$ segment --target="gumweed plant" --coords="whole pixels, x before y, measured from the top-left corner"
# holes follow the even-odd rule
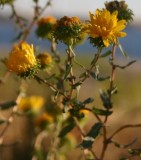
[[[109,133],[108,121],[110,116],[115,113],[113,97],[117,92],[117,85],[115,82],[116,68],[124,69],[136,61],[132,61],[123,66],[115,64],[116,56],[116,48],[118,47],[126,58],[125,52],[120,44],[119,39],[128,36],[124,30],[133,19],[133,13],[125,1],[116,1],[105,2],[105,8],[98,9],[94,12],[90,11],[88,20],[82,21],[77,17],[70,17],[66,15],[58,19],[52,16],[43,16],[43,12],[51,5],[52,1],[48,0],[44,7],[40,7],[40,0],[34,0],[34,16],[31,23],[19,16],[14,6],[14,1],[4,1],[0,1],[0,4],[10,6],[12,10],[12,18],[18,26],[19,34],[13,47],[9,52],[9,56],[2,61],[7,69],[6,77],[1,78],[0,84],[7,83],[7,80],[10,75],[18,76],[21,83],[16,100],[0,103],[0,107],[1,111],[13,108],[8,119],[0,119],[0,124],[4,126],[0,130],[0,147],[5,147],[4,140],[4,135],[17,115],[24,118],[25,116],[29,118],[33,128],[34,136],[30,143],[32,143],[32,148],[30,152],[30,159],[37,160],[68,160],[68,157],[70,148],[79,149],[80,158],[86,160],[111,160],[108,155],[113,153],[108,151],[108,147],[114,143],[114,147],[121,148],[125,151],[126,148],[128,152],[125,157],[116,157],[113,159],[128,160],[136,157],[140,157],[141,151],[139,148],[134,149],[131,145],[136,142],[129,142],[129,144],[124,145],[114,139],[117,134],[127,128],[141,127],[141,124],[127,124],[115,129],[114,133]],[[105,80],[108,84],[106,90],[100,89],[100,99],[103,105],[96,104],[93,97],[88,97],[82,101],[80,97],[81,89],[85,83],[84,82],[91,77],[100,83]],[[89,41],[90,45],[97,49],[97,50],[88,66],[85,66],[79,62],[79,57],[75,52],[75,47],[85,40]],[[44,51],[36,50],[36,46],[28,42],[27,38],[32,30],[33,27],[36,27],[35,31],[36,37],[42,40],[50,41],[50,53],[48,48]],[[43,88],[44,92],[48,92],[48,97],[44,97],[35,95],[28,95],[28,87],[24,87],[26,82],[28,84],[29,81],[37,81]],[[100,76],[98,64],[101,58],[105,58],[107,66],[110,66],[111,72],[108,77]],[[58,53],[57,48],[58,43],[64,43],[66,55],[63,57]],[[85,130],[85,126],[89,126],[89,117],[95,118],[89,129]],[[80,69],[80,72],[76,72],[75,68],[76,64]],[[14,148],[14,144],[9,146]],[[46,145],[42,144],[46,141]],[[104,52],[106,48],[108,51]],[[99,151],[96,150],[97,146]]]

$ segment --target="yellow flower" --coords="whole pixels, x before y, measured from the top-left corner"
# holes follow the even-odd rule
[[[43,106],[44,102],[44,98],[40,96],[29,96],[31,97],[26,97],[21,99],[19,104],[18,105],[18,109],[23,112],[38,113],[40,112]]]
[[[65,16],[63,17],[59,20],[57,22],[54,29],[54,35],[55,39],[65,43],[65,44],[70,45],[74,45],[83,38],[82,33],[84,36],[84,32],[82,31],[83,25],[78,17],[71,17]]]
[[[89,113],[89,111],[85,109],[81,109],[80,112],[81,113],[85,114],[83,115],[88,115]]]
[[[40,19],[39,20],[37,24],[38,24],[36,31],[36,35],[39,37],[43,38],[47,38],[48,40],[52,40],[52,32],[54,28],[54,24],[55,25],[57,20],[55,20],[57,19],[51,16],[47,16],[49,17],[43,17]]]
[[[57,20],[57,26],[60,26],[58,27],[63,26],[61,27],[67,26],[72,28],[73,27],[75,26],[73,25],[79,25],[80,23],[80,19],[77,17],[71,17],[71,18],[67,16],[62,17],[58,22]]]
[[[44,113],[40,115],[35,119],[35,125],[39,127],[44,127],[49,123],[53,122],[53,116],[47,113]]]
[[[24,42],[20,43],[19,45],[15,45],[12,50],[7,61],[7,66],[9,70],[18,74],[21,74],[26,72],[29,71],[29,70],[34,68],[37,64],[36,59],[34,55],[34,52],[33,45],[29,45],[28,43]]]
[[[55,20],[57,19],[51,16],[47,16],[49,17],[42,17],[40,20],[39,18],[38,25],[49,24],[55,24],[57,20]]]
[[[44,53],[42,53],[37,56],[37,59],[40,64],[42,68],[45,68],[51,65],[53,61],[51,55],[46,52]]]
[[[95,15],[90,12],[90,21],[88,21],[89,23],[86,27],[87,33],[91,36],[89,37],[96,38],[101,38],[105,46],[107,47],[112,43],[116,43],[118,37],[125,37],[126,35],[126,33],[125,32],[121,32],[126,26],[126,22],[127,21],[123,20],[118,21],[117,15],[118,17],[118,12],[116,11],[111,14],[108,10],[104,9],[105,10],[101,10],[97,9]]]

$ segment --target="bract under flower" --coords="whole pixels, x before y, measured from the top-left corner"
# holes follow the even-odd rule
[[[111,14],[107,9],[101,10],[97,9],[95,14],[94,14],[90,12],[90,21],[88,21],[89,23],[86,27],[87,33],[91,36],[89,37],[96,38],[101,38],[103,42],[105,47],[107,47],[112,43],[116,43],[118,37],[125,37],[126,35],[126,33],[125,32],[121,32],[126,26],[126,22],[127,21],[123,20],[118,21],[117,14],[118,16],[118,12],[116,11]]]

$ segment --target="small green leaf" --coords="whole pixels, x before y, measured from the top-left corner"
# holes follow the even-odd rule
[[[128,58],[128,54],[125,52],[120,43],[118,43],[118,46],[123,55]]]
[[[94,143],[95,138],[98,136],[103,125],[102,123],[98,122],[99,123],[95,123],[92,127],[91,129],[86,136],[87,137],[84,137],[83,141],[80,145],[81,147],[86,149],[87,148],[91,148],[93,143]]]
[[[64,127],[61,131],[59,135],[59,137],[63,137],[68,133],[74,128],[75,124],[74,122],[70,122],[69,124]]]
[[[88,104],[93,102],[95,100],[92,98],[87,98],[84,102],[83,100],[83,104]]]
[[[102,91],[101,89],[100,92],[100,97],[103,103],[103,105],[106,109],[109,108],[107,109],[112,108],[112,104],[113,105],[110,99],[108,94],[107,93]]]
[[[112,51],[110,50],[108,50],[108,51],[101,55],[100,58],[104,58],[110,55],[111,55]]]
[[[12,102],[6,102],[2,104],[0,104],[0,109],[3,110],[8,109],[16,105],[16,102],[14,101],[10,101]]]
[[[70,73],[72,65],[70,64],[66,64],[66,70],[64,79],[68,78],[67,77]]]
[[[94,108],[92,109],[93,113],[94,113],[98,115],[108,116],[112,114],[114,112],[109,110],[104,110],[96,108]]]
[[[110,78],[110,76],[103,77],[99,77],[99,74],[98,74],[94,72],[90,72],[90,74],[94,79],[98,81],[102,81],[106,80]]]
[[[101,128],[102,128],[103,124],[99,122],[98,122],[94,124],[91,129],[87,135],[87,136],[95,138],[97,137],[99,133]]]
[[[80,82],[76,83],[71,87],[74,89],[76,89],[79,85],[80,87],[82,83]]]

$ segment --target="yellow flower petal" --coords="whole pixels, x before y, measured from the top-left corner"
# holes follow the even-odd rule
[[[126,22],[127,21],[123,20],[118,21],[117,15],[118,17],[118,11],[113,12],[112,14],[107,10],[106,9],[102,10],[97,9],[95,13],[96,14],[94,14],[90,12],[89,11],[90,21],[87,21],[88,23],[87,27],[86,25],[86,30],[90,37],[94,38],[98,37],[102,38],[104,44],[107,48],[111,43],[116,43],[118,37],[125,37],[127,33],[121,32],[126,26]]]

